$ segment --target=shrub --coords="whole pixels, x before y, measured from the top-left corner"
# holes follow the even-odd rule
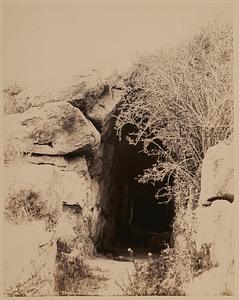
[[[46,283],[46,280],[41,277],[38,273],[35,272],[31,275],[32,276],[23,282],[19,282],[16,286],[10,286],[4,293],[6,296],[11,297],[23,297],[37,295],[41,289]]]
[[[190,266],[181,264],[182,260],[178,260],[179,256],[177,252],[179,248],[167,248],[161,252],[160,257],[155,259],[151,256],[146,263],[141,263],[134,261],[135,274],[132,276],[129,275],[129,285],[120,286],[125,296],[167,296],[165,295],[176,296],[185,295],[185,292],[183,288],[185,282],[181,282],[182,280],[186,281],[182,276],[181,272],[185,272],[184,276],[188,275],[187,268]],[[202,249],[198,253],[196,250],[193,254],[195,258],[196,264],[194,264],[195,272],[199,275],[203,272],[211,268],[212,264],[210,258],[210,253],[208,245],[203,245]],[[190,260],[187,261],[191,264]]]
[[[103,276],[93,274],[93,270],[85,261],[85,252],[80,256],[72,256],[71,252],[72,250],[67,244],[63,242],[58,240],[57,245],[57,257],[56,261],[55,284],[55,291],[56,295],[65,296],[87,295],[91,293],[91,289],[95,290],[100,287],[100,283],[107,279]]]
[[[133,276],[129,275],[129,285],[120,286],[125,296],[144,296],[169,295],[168,290],[165,290],[162,284],[164,280],[173,256],[173,249],[166,248],[168,249],[162,251],[160,258],[155,259],[152,257],[145,263],[133,261],[134,267],[135,272]],[[177,289],[177,284],[174,288]]]
[[[4,203],[4,214],[7,220],[15,224],[19,224],[23,222],[23,220],[31,221],[34,219],[41,219],[45,216],[47,212],[47,207],[45,202],[39,201],[39,194],[31,189],[25,189],[15,190],[13,187],[8,193],[8,195]]]
[[[23,145],[19,142],[18,142],[11,140],[6,139],[4,140],[3,151],[3,155],[4,163],[7,164],[16,164],[20,162],[24,162],[24,156]]]
[[[25,89],[19,83],[15,82],[14,82],[6,86],[3,90],[3,110],[4,114],[14,114],[23,112],[32,106],[31,105],[25,98],[25,101],[21,101],[21,103],[19,103],[18,99],[18,95]]]
[[[194,244],[192,240],[193,220],[193,210],[197,205],[200,188],[200,167],[205,154],[208,148],[231,136],[233,129],[232,67],[232,26],[228,24],[220,24],[216,22],[211,25],[204,27],[190,40],[178,47],[160,50],[156,55],[142,56],[127,81],[127,91],[119,108],[115,126],[120,140],[125,137],[131,145],[140,144],[146,154],[153,157],[156,162],[137,179],[143,183],[154,184],[167,178],[173,180],[173,187],[169,184],[167,189],[169,201],[173,201],[175,208],[175,218],[173,226],[175,241],[172,264],[169,257],[161,258],[168,260],[168,267],[161,289],[169,295],[180,295],[184,293],[185,285],[197,274],[197,256]],[[156,282],[160,281],[160,274],[156,273]]]
[[[51,231],[53,227],[55,227],[61,211],[61,201],[62,195],[61,191],[58,187],[59,183],[57,173],[49,184],[44,192],[44,195],[33,187],[28,186],[24,187],[13,185],[9,187],[6,196],[4,200],[4,216],[8,222],[15,224],[21,224],[35,220],[44,220],[46,224],[46,230]]]
[[[233,120],[232,83],[232,29],[230,25],[218,26],[214,25],[204,28],[191,40],[182,46],[159,51],[156,55],[143,56],[129,79],[128,90],[120,107],[116,123],[116,129],[120,139],[124,134],[124,126],[130,126],[134,129],[127,134],[127,140],[132,144],[142,143],[144,152],[155,157],[155,163],[152,169],[146,170],[140,181],[153,183],[163,179],[167,174],[175,177],[176,181],[188,183],[199,191],[199,167],[207,149],[230,136],[232,132]]]
[[[71,295],[79,295],[81,291],[82,283],[83,280],[89,277],[93,277],[89,267],[82,258],[74,257],[70,257],[67,253],[58,251],[60,250],[58,248],[57,267],[55,277],[55,289],[57,294],[62,296]]]

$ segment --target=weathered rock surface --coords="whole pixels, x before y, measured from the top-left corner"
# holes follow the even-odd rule
[[[235,256],[234,249],[235,226],[234,221],[234,204],[221,199],[211,203],[208,207],[203,207],[203,205],[208,204],[208,199],[215,196],[234,195],[234,180],[233,151],[232,144],[223,142],[209,149],[205,156],[202,167],[201,191],[199,205],[195,212],[195,220],[194,229],[195,233],[194,238],[198,252],[204,244],[210,246],[210,259],[213,267],[212,268],[196,277],[190,285],[186,295],[202,296],[233,295],[234,289],[234,260]]]
[[[93,243],[90,237],[89,231],[90,229],[90,219],[85,218],[82,213],[80,209],[78,211],[76,207],[64,206],[63,208],[63,212],[57,226],[57,236],[58,246],[59,244],[63,245],[63,251],[72,257],[85,257],[88,255],[92,255],[94,250]]]
[[[201,206],[202,205],[207,203],[207,201],[210,197],[228,195],[234,195],[234,177],[233,154],[233,147],[232,143],[228,142],[220,142],[220,143],[208,149],[203,161],[201,175],[201,190],[199,202]]]
[[[194,280],[187,293],[187,296],[216,296],[218,295],[223,296],[228,296],[232,295],[232,292],[234,288],[234,275],[231,271],[229,268],[229,270],[225,270],[225,274],[221,272],[220,268],[216,267],[209,270],[200,275],[195,279]]]
[[[93,107],[89,109],[87,113],[87,117],[101,130],[104,123],[108,115],[113,111],[116,106],[120,101],[123,93],[122,90],[114,89],[113,89],[109,92],[98,100]]]
[[[50,165],[54,166],[58,168],[62,171],[66,171],[68,172],[72,171],[85,175],[88,173],[88,167],[87,162],[84,156],[74,156],[70,157],[66,156],[57,156],[39,155],[35,155],[33,156],[29,156],[28,155],[27,160],[30,164],[39,165]]]
[[[69,158],[61,156],[47,156],[30,156],[28,159],[29,163],[37,165],[51,165],[57,167],[60,172],[62,180],[63,188],[63,194],[62,198],[63,202],[72,205],[78,205],[82,208],[87,205],[88,205],[88,201],[91,195],[90,196],[91,179],[89,175],[88,170],[86,159],[83,157],[75,157]]]
[[[100,185],[97,178],[92,178],[89,173],[89,163],[84,156],[69,157],[59,156],[51,156],[41,155],[39,156],[29,156],[27,159],[28,163],[36,165],[51,165],[57,167],[62,177],[62,182],[64,191],[63,202],[69,205],[79,205],[83,210],[84,208],[89,211],[99,203],[100,199]]]
[[[84,116],[79,110],[73,107],[69,103],[63,102],[56,103],[48,103],[38,108],[32,108],[21,114],[8,115],[4,121],[4,133],[8,140],[16,140],[21,142],[24,148],[24,152],[37,154],[56,155],[64,155],[70,153],[74,153],[86,151],[90,152],[95,150],[98,146],[100,141],[100,134],[91,123]]]
[[[114,99],[106,100],[111,102],[116,100],[117,92],[125,87],[123,83],[124,79],[117,73],[105,72],[100,74],[95,70],[88,74],[73,76],[69,78],[47,83],[48,84],[37,85],[26,88],[19,94],[14,97],[14,104],[7,113],[22,113],[30,108],[40,106],[46,103],[59,102],[68,102],[82,111],[86,115],[93,108],[95,104],[101,102],[101,97],[104,106],[109,106],[104,102],[104,97],[111,94]],[[110,91],[112,86],[114,89],[114,95]]]
[[[82,244],[84,244],[84,248],[88,248],[85,254],[89,253],[89,249],[92,253],[92,240],[88,238],[91,237],[96,240],[99,232],[94,228],[99,225],[94,213],[95,207],[99,204],[100,198],[100,187],[97,179],[91,179],[88,170],[87,160],[83,157],[44,156],[28,156],[28,163],[36,165],[51,165],[57,167],[61,175],[61,181],[63,189],[62,199],[65,209],[62,216],[57,234],[60,241],[63,240],[66,245],[71,249],[74,249],[74,253],[81,253],[82,255],[83,248]]]
[[[52,295],[54,291],[54,280],[53,276],[56,264],[56,254],[64,253],[69,259],[92,255],[96,246],[101,242],[107,218],[105,210],[107,200],[102,191],[104,181],[102,169],[104,148],[102,143],[100,131],[107,135],[108,130],[113,126],[111,120],[124,91],[124,85],[116,73],[114,78],[105,80],[90,76],[76,77],[67,82],[53,86],[28,89],[16,96],[14,104],[4,118],[4,136],[9,154],[5,161],[8,165],[11,175],[6,175],[10,185],[6,187],[6,194],[10,189],[16,200],[20,194],[20,199],[24,204],[19,204],[11,217],[11,205],[6,206],[5,223],[5,236],[4,245],[7,253],[9,248],[14,249],[18,248],[21,252],[15,258],[12,250],[4,258],[6,267],[4,271],[6,276],[5,289],[7,294],[16,295],[20,293],[28,295]],[[26,218],[25,213],[21,211],[22,206],[28,210],[28,201],[33,206],[31,218]],[[19,166],[11,167],[11,163],[17,164],[14,159],[17,153],[21,162]],[[16,274],[12,275],[16,262]],[[14,234],[18,234],[18,239],[14,238]],[[40,198],[41,206],[37,205]],[[34,236],[31,241],[28,236]],[[30,274],[36,274],[32,279]],[[35,281],[39,281],[40,287]]]
[[[54,277],[56,253],[56,241],[52,233],[46,231],[44,221],[34,221],[20,225],[15,225],[5,222],[4,227],[4,290],[6,295],[11,296],[48,296],[54,294]]]
[[[213,264],[224,268],[224,266],[227,267],[233,262],[234,258],[234,204],[231,204],[225,201],[219,201],[217,202],[213,202],[210,207],[201,208],[197,208],[195,214],[195,227],[196,233],[195,237],[197,249],[200,250],[201,246],[205,243],[212,246],[210,248],[211,259]]]
[[[187,295],[200,296],[232,295],[234,291],[234,246],[235,248],[234,239],[235,234],[234,227],[234,204],[231,204],[225,201],[220,201],[216,202],[213,202],[210,207],[200,208],[202,207],[197,208],[195,215],[195,234],[194,238],[198,252],[204,244],[210,245],[210,257],[213,267],[200,275],[194,279],[189,288]]]
[[[36,86],[32,86],[27,88],[20,93],[16,98],[15,105],[15,113],[21,112],[21,113],[32,107],[36,107],[45,103],[58,102],[65,101],[63,102],[77,101],[78,103],[82,102],[82,106],[84,101],[89,101],[93,98],[99,98],[104,92],[107,85],[106,81],[107,75],[104,75],[99,78],[99,74],[96,72],[91,72],[90,74],[86,75],[73,76],[67,79],[58,80],[58,81]]]
[[[62,193],[59,174],[56,168],[49,166],[39,166],[19,165],[12,167],[5,167],[4,172],[4,234],[3,238],[4,244],[4,290],[6,295],[17,296],[31,296],[54,295],[54,280],[56,249],[56,227],[62,208],[62,201],[61,197]]]

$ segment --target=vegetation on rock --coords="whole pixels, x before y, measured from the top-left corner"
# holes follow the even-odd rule
[[[201,165],[208,148],[232,136],[233,128],[232,71],[232,27],[228,24],[215,24],[201,28],[200,32],[191,39],[177,47],[160,50],[155,55],[142,56],[125,82],[125,86],[121,90],[126,90],[123,100],[113,108],[118,110],[115,126],[119,139],[126,138],[131,145],[141,144],[143,152],[155,160],[151,168],[144,170],[144,174],[138,176],[138,181],[144,184],[155,184],[168,178],[166,193],[169,201],[174,201],[175,215],[173,226],[174,248],[163,250],[158,260],[150,256],[147,264],[141,265],[134,261],[135,275],[129,278],[129,285],[122,288],[126,295],[185,295],[188,284],[196,277],[213,267],[209,244],[204,244],[197,250],[193,240],[194,230],[194,210],[198,203],[200,189]],[[11,114],[7,120],[19,119],[22,127],[29,126],[25,139],[19,141],[19,133],[25,130],[17,127],[16,135],[4,145],[4,158],[6,164],[22,162],[27,153],[55,156],[93,152],[100,144],[100,134],[88,120],[92,109],[96,103],[101,104],[99,98],[110,95],[113,84],[101,82],[90,88],[85,84],[77,83],[63,93],[32,97],[20,97],[22,90],[17,83],[4,89],[4,114]],[[55,279],[55,291],[57,295],[83,295],[86,286],[101,280],[94,275],[83,259],[90,246],[86,234],[91,230],[90,217],[80,219],[76,211],[64,217],[69,221],[71,216],[73,221],[69,223],[72,230],[74,239],[69,236],[65,239],[58,237]],[[44,220],[47,226],[46,231],[54,231],[58,218],[62,213],[61,203],[67,206],[61,189],[57,190],[57,176],[49,183],[45,198],[41,196],[41,192],[28,186],[24,188],[18,186],[16,181],[8,190],[4,203],[4,219],[15,226],[36,220]],[[34,273],[30,279],[15,286],[11,286],[7,292],[8,296],[23,296],[35,293],[35,285],[39,275]],[[160,206],[162,191],[158,191],[155,196]],[[22,113],[27,110],[26,114],[12,115],[16,113]],[[81,245],[82,254],[78,251]],[[23,116],[27,116],[26,120],[22,120]],[[55,164],[49,161],[45,164]],[[31,141],[25,145],[27,139]]]
[[[54,178],[51,183],[50,181],[44,196],[41,192],[36,190],[36,186],[33,185],[32,187],[28,186],[23,187],[15,185],[9,186],[4,202],[4,216],[7,221],[15,225],[22,224],[36,220],[44,220],[46,224],[46,229],[51,230],[56,224],[61,212],[61,207],[59,199],[61,199],[61,195],[59,191],[56,190],[57,183],[57,173]],[[46,200],[51,199],[51,202]]]
[[[65,296],[72,296],[87,295],[91,287],[92,288],[97,289],[101,281],[106,279],[102,276],[94,274],[94,270],[85,262],[85,254],[82,250],[82,255],[75,256],[71,254],[71,250],[65,242],[58,241],[57,244],[56,270],[55,275],[55,291],[56,295]]]
[[[167,290],[167,295],[184,295],[185,286],[196,275],[197,255],[192,239],[194,210],[198,201],[200,190],[200,167],[205,154],[209,147],[231,136],[233,128],[232,68],[232,27],[228,24],[220,24],[216,22],[211,25],[201,28],[200,32],[191,39],[177,47],[162,50],[154,55],[141,57],[127,83],[127,92],[119,109],[116,124],[116,129],[120,139],[125,137],[125,130],[132,129],[126,134],[126,138],[132,146],[141,143],[143,152],[155,158],[155,162],[152,168],[145,170],[144,174],[138,178],[139,182],[155,184],[167,176],[173,178],[173,188],[168,187],[168,198],[175,203],[175,218],[173,228],[175,243],[175,249],[171,255],[164,257],[165,263],[169,267],[163,275],[155,272],[153,291],[157,290],[157,295],[163,295]],[[145,285],[144,295],[153,295],[152,286]],[[141,295],[142,289],[134,288],[134,295]],[[141,275],[141,284],[146,281],[145,276]]]
[[[24,89],[19,83],[15,82],[13,83],[11,83],[3,89],[3,108],[4,114],[9,114],[20,113],[32,106],[27,102],[27,98],[23,105],[19,106],[17,97]]]

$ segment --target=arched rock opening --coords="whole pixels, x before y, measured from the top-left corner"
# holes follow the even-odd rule
[[[144,170],[151,167],[154,162],[154,158],[150,157],[143,153],[141,143],[135,146],[131,145],[124,139],[119,141],[114,128],[114,120],[112,117],[105,126],[102,134],[103,152],[102,196],[101,203],[106,221],[105,224],[102,237],[97,246],[97,250],[104,253],[109,252],[114,252],[119,253],[123,248],[132,247],[139,249],[149,250],[156,248],[160,251],[165,245],[165,243],[170,243],[174,213],[174,206],[172,201],[167,202],[168,198],[160,199],[164,201],[161,205],[155,197],[156,192],[161,188],[163,194],[163,189],[166,185],[167,178],[156,185],[139,183],[137,180],[138,175],[142,175]]]

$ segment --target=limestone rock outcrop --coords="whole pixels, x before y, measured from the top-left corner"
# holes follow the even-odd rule
[[[4,263],[3,267],[4,275],[4,290],[6,295],[11,296],[33,296],[54,295],[54,283],[55,261],[57,248],[56,241],[56,225],[62,212],[62,186],[60,180],[60,175],[57,169],[51,166],[40,166],[18,165],[5,167],[4,172],[5,176],[4,185],[4,234],[3,238],[4,250]]]
[[[14,98],[14,102],[4,117],[4,131],[5,161],[7,170],[15,169],[15,174],[11,180],[6,179],[10,185],[6,185],[6,193],[4,201],[5,209],[5,225],[4,229],[5,263],[4,275],[6,279],[5,286],[5,294],[10,295],[37,296],[54,294],[54,274],[58,255],[63,252],[65,257],[80,259],[84,256],[92,255],[98,242],[102,239],[106,219],[105,214],[105,200],[102,194],[102,162],[103,156],[102,133],[106,122],[112,115],[121,99],[124,90],[118,75],[108,80],[91,76],[80,76],[72,78],[67,82],[53,86],[26,89]],[[19,253],[14,258],[13,249],[19,249]],[[20,199],[17,203],[12,204],[13,199]],[[33,213],[26,219],[28,210]],[[59,208],[54,210],[56,201]],[[34,290],[30,290],[30,286],[34,286]],[[39,287],[35,282],[39,280]],[[29,239],[30,235],[35,238]],[[35,274],[31,279],[31,274]]]
[[[73,107],[69,103],[63,102],[58,102],[56,103],[47,103],[40,107],[32,108],[21,114],[12,114],[5,117],[4,128],[4,134],[8,140],[15,141],[19,141],[23,146],[23,151],[29,153],[51,155],[62,155],[79,152],[92,151],[99,146],[100,138],[100,134],[91,123],[79,110]]]
[[[93,71],[88,74],[73,76],[69,78],[55,81],[50,83],[26,88],[14,97],[14,105],[10,107],[14,110],[12,113],[22,113],[30,108],[41,106],[46,103],[64,102],[68,102],[73,106],[81,110],[82,113],[89,119],[96,117],[95,121],[101,120],[113,107],[115,103],[120,100],[124,87],[125,87],[123,83],[125,79],[117,73],[113,74],[105,73],[100,75],[97,71]]]
[[[214,146],[209,148],[204,158],[202,166],[201,175],[201,189],[199,203],[201,205],[206,204],[208,199],[212,197],[218,196],[229,195],[234,195],[234,170],[233,161],[234,163],[233,154],[233,147],[232,142],[229,141],[225,142],[221,142]]]
[[[54,275],[56,264],[57,251],[62,252],[71,259],[93,254],[94,248],[104,239],[107,244],[116,227],[116,210],[123,207],[116,204],[118,200],[127,199],[127,187],[122,186],[121,195],[116,201],[113,196],[118,193],[114,183],[117,177],[112,178],[112,172],[117,173],[120,162],[115,149],[114,115],[124,92],[123,79],[117,76],[110,81],[106,79],[98,79],[94,76],[78,76],[60,85],[28,89],[16,96],[14,111],[4,117],[4,136],[9,152],[5,174],[4,223],[4,289],[7,296],[48,296],[54,294]],[[234,204],[222,200],[208,203],[209,198],[234,194],[233,145],[229,142],[222,142],[208,150],[202,163],[201,192],[198,207],[195,212],[195,239],[198,252],[205,243],[209,246],[213,268],[195,277],[188,290],[188,295],[217,295],[233,293],[234,264]],[[11,164],[11,157],[17,151],[11,151],[12,145],[19,145],[20,156],[25,157],[20,165]],[[118,164],[112,165],[113,159]],[[209,204],[208,208],[203,206]]]
[[[216,200],[208,205],[208,199],[217,196],[234,195],[234,182],[233,151],[233,147],[232,143],[221,142],[221,143],[209,149],[205,156],[202,166],[201,189],[199,207],[195,211],[194,238],[198,252],[206,244],[210,250],[210,259],[213,267],[196,277],[195,277],[188,290],[187,295],[204,296],[229,295],[233,295],[234,289],[234,259],[235,255],[234,251],[235,243],[234,204],[222,199]],[[207,207],[202,206],[207,203]]]
[[[41,156],[29,156],[27,160],[29,164],[37,165],[55,166],[61,175],[62,193],[62,199],[63,209],[62,216],[58,223],[57,234],[59,241],[61,241],[75,253],[82,254],[84,251],[84,255],[93,253],[92,239],[97,240],[98,231],[92,229],[92,223],[95,218],[93,218],[94,214],[94,209],[98,204],[100,199],[99,190],[100,188],[97,180],[91,178],[88,169],[87,160],[83,157],[77,157],[49,156],[43,155]],[[98,221],[96,226],[100,227]]]
[[[14,113],[21,113],[32,107],[37,107],[46,103],[68,101],[73,103],[77,102],[79,107],[83,108],[87,102],[91,102],[92,99],[98,99],[104,92],[107,85],[106,78],[107,80],[107,74],[102,75],[100,79],[98,72],[91,72],[90,74],[80,75],[70,77],[70,78],[58,80],[54,82],[48,82],[50,83],[35,86],[31,86],[24,89],[21,93],[16,96],[16,101],[14,101]]]
[[[98,100],[93,107],[89,109],[87,113],[87,117],[101,130],[103,125],[111,111],[113,111],[116,106],[120,101],[122,96],[122,91],[117,89],[113,89],[109,92]]]
[[[88,171],[87,160],[83,157],[74,157],[52,156],[42,155],[40,156],[29,156],[27,160],[29,163],[36,166],[47,165],[56,167],[61,175],[62,179],[63,187],[63,194],[62,198],[64,203],[70,205],[79,205],[83,209],[91,200],[91,179]]]

